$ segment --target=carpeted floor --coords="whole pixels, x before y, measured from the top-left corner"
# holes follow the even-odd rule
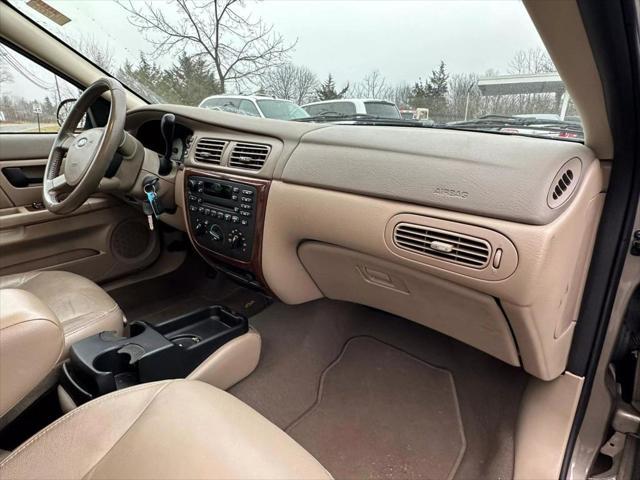
[[[249,317],[259,312],[270,304],[270,299],[258,292],[241,287],[228,279],[222,274],[216,274],[200,259],[192,256],[177,270],[166,275],[110,291],[109,293],[119,305],[130,323],[137,320],[146,321],[152,324],[179,316],[211,305],[224,305],[233,310]]]
[[[263,344],[262,357],[256,372],[229,390],[286,431],[319,460],[337,479],[370,478],[402,479],[407,478],[447,479],[511,478],[513,467],[513,438],[518,407],[527,378],[526,374],[466,345],[412,322],[367,307],[326,300],[295,306],[276,303],[251,318],[251,324],[261,332]]]

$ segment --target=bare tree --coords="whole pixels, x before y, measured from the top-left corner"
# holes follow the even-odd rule
[[[449,113],[457,119],[461,120],[465,119],[465,113],[467,119],[475,117],[480,109],[481,92],[477,86],[478,78],[477,74],[454,74],[450,76],[448,87],[448,97]]]
[[[514,74],[529,74],[552,73],[556,72],[555,66],[546,52],[540,48],[534,48],[527,50],[521,50],[517,51],[509,63],[509,73]]]
[[[168,13],[168,7],[159,7],[157,3],[146,1],[118,0],[119,4],[129,13],[129,20],[147,39],[155,47],[158,54],[187,51],[189,55],[205,57],[212,64],[223,92],[227,83],[245,84],[254,82],[269,69],[282,64],[295,44],[287,44],[281,35],[274,32],[272,25],[267,25],[260,19],[254,20],[240,11],[243,6],[243,0],[172,0],[166,5],[175,7],[175,12]]]
[[[7,85],[5,84],[13,81],[13,76],[9,68],[9,67],[4,61],[0,55],[0,85]]]
[[[393,96],[393,90],[386,80],[382,75],[379,70],[374,70],[367,75],[366,75],[362,81],[355,84],[352,89],[352,95],[355,97],[378,99],[391,99]]]
[[[315,74],[308,68],[304,66],[297,66],[291,63],[290,62],[271,70],[261,76],[260,83],[260,90],[265,93],[279,98],[291,100],[299,105],[311,101],[318,85],[318,80]]]
[[[392,99],[395,104],[400,108],[405,108],[410,105],[410,101],[412,94],[412,90],[411,86],[407,83],[402,83],[393,87]]]
[[[114,53],[110,45],[106,42],[102,44],[95,38],[97,37],[90,35],[92,36],[82,36],[76,44],[77,46],[77,50],[98,66],[108,72],[112,72],[115,68]]]

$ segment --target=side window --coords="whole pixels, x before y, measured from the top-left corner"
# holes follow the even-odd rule
[[[223,105],[226,100],[218,98],[214,98],[212,99],[206,100],[201,106],[202,108],[213,109],[219,109]]]
[[[48,70],[7,46],[0,43],[0,134],[7,133],[54,133],[58,131],[57,113],[58,107],[64,100],[78,98],[81,92],[77,88]]]
[[[259,117],[261,115],[256,107],[251,101],[247,100],[243,100],[240,102],[239,111],[247,115]]]

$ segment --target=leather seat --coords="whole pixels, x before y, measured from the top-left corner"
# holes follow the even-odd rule
[[[61,325],[64,332],[65,341],[61,359],[66,358],[69,348],[74,342],[104,331],[115,331],[121,335],[123,328],[123,316],[122,312],[114,300],[101,288],[93,282],[83,277],[72,273],[60,271],[37,271],[0,277],[0,290],[7,289],[18,289],[26,291],[32,294],[48,307]]]
[[[103,479],[205,479],[331,479],[330,474],[307,452],[285,433],[248,406],[226,392],[199,381],[175,380],[147,384],[118,391],[90,402],[69,413],[24,443],[0,463],[0,479]]]

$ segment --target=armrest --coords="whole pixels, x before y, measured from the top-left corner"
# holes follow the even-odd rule
[[[1,289],[0,294],[0,416],[4,415],[42,381],[56,365],[64,348],[64,336],[62,327],[51,309],[32,294],[26,291],[17,289]]]

